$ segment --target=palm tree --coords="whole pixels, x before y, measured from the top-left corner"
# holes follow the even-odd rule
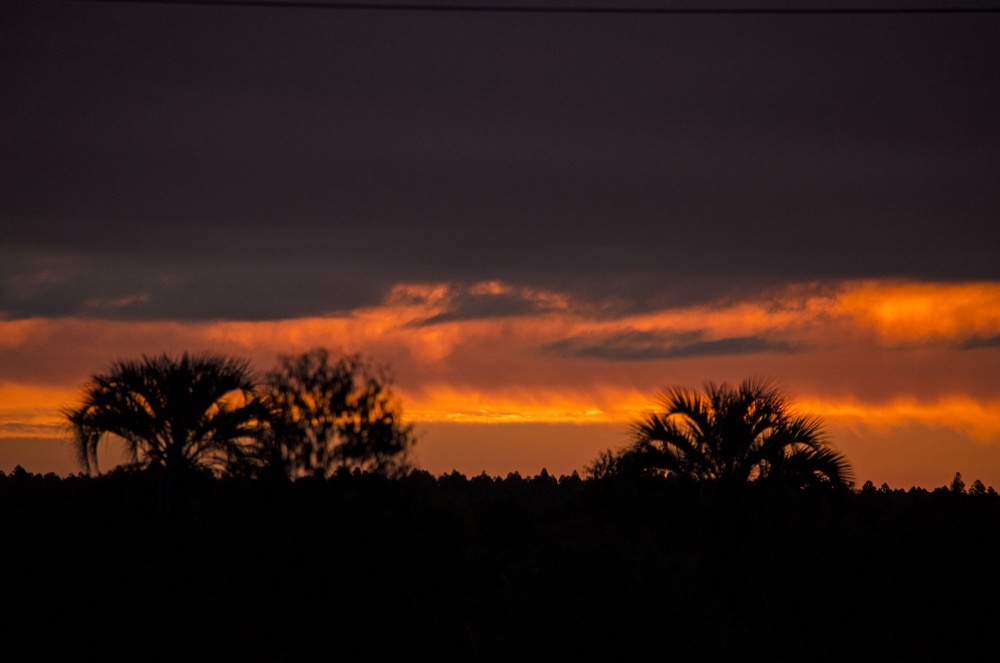
[[[633,443],[621,452],[603,458],[593,468],[604,473],[658,473],[696,480],[733,484],[756,480],[798,486],[821,484],[848,485],[853,481],[853,471],[846,457],[829,447],[820,421],[811,417],[795,415],[791,412],[789,398],[771,382],[749,378],[736,387],[708,382],[702,394],[675,387],[660,395],[663,412],[649,414],[635,424]]]
[[[81,464],[86,471],[98,470],[97,460],[99,443],[109,434],[124,441],[126,453],[135,467],[163,467],[170,481],[191,471],[206,470],[217,472],[237,467],[253,459],[258,451],[257,441],[263,433],[263,408],[255,394],[255,384],[247,361],[218,355],[190,355],[185,353],[178,359],[166,355],[114,362],[106,374],[94,375],[85,388],[82,403],[77,407],[63,410],[73,432],[73,442]]]

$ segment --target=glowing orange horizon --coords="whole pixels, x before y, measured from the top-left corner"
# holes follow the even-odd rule
[[[488,281],[463,287],[446,284],[398,284],[380,304],[336,315],[270,321],[138,322],[79,318],[0,320],[0,439],[50,439],[63,430],[59,409],[74,402],[88,376],[103,371],[114,359],[162,352],[215,351],[251,358],[257,370],[271,369],[277,356],[320,346],[361,353],[391,367],[407,420],[427,424],[626,424],[655,406],[657,390],[675,385],[698,390],[706,378],[737,380],[755,373],[778,376],[801,407],[840,427],[885,431],[916,425],[929,430],[946,430],[980,444],[1000,441],[1000,350],[993,347],[1000,336],[1000,283],[919,283],[899,281],[859,281],[836,284],[799,284],[752,299],[615,315],[565,294]],[[524,313],[480,320],[453,314],[467,297],[517,299],[526,303]],[[692,339],[707,346],[731,338],[761,338],[772,344],[761,350],[720,354],[671,354],[671,343]],[[653,349],[648,359],[617,359],[596,351],[639,338]]]
[[[402,404],[405,420],[417,423],[478,423],[499,424],[522,423],[631,423],[648,412],[658,410],[657,394],[607,388],[598,391],[578,392],[571,391],[490,393],[438,385],[425,388],[420,394],[396,390]],[[923,402],[910,398],[897,398],[877,403],[863,403],[854,399],[809,397],[792,399],[793,409],[803,414],[814,415],[828,421],[884,428],[912,424],[952,429],[980,442],[1000,441],[1000,400],[978,401],[963,395],[946,395],[932,401]],[[6,383],[0,386],[0,437],[49,437],[53,431],[66,429],[61,408],[74,405],[80,390],[36,387]],[[7,426],[17,421],[16,436]],[[24,433],[29,429],[36,433],[31,435]]]

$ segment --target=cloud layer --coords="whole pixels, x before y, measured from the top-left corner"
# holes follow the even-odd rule
[[[459,450],[453,431],[512,422],[538,430],[619,430],[664,387],[772,374],[807,406],[835,421],[858,455],[881,472],[893,466],[888,453],[865,451],[869,434],[905,454],[893,430],[938,450],[919,462],[939,465],[950,448],[993,448],[997,438],[1000,303],[996,232],[1000,207],[1000,15],[693,17],[431,15],[117,3],[47,3],[7,0],[0,11],[0,131],[0,448],[27,454],[49,439],[48,462],[57,455],[58,407],[113,359],[149,353],[209,350],[248,356],[263,371],[278,355],[319,345],[366,353],[392,367],[409,413]],[[512,467],[531,455],[509,432]],[[503,427],[487,429],[499,463]]]
[[[391,367],[408,418],[451,438],[442,425],[527,424],[616,426],[622,442],[628,423],[654,405],[657,391],[674,386],[697,388],[706,380],[736,382],[749,375],[774,376],[792,393],[800,407],[847,431],[867,430],[876,437],[909,427],[945,431],[977,444],[1000,445],[1000,385],[996,381],[1000,350],[991,340],[1000,333],[1000,285],[985,283],[949,284],[862,281],[837,284],[800,284],[740,301],[730,300],[644,312],[616,311],[568,295],[491,281],[474,284],[397,284],[382,303],[329,316],[275,321],[141,322],[71,318],[41,318],[0,321],[0,358],[5,368],[0,387],[0,439],[56,439],[60,430],[58,408],[72,402],[77,387],[115,358],[170,352],[209,350],[250,357],[259,371],[272,367],[277,356],[319,346],[364,353]],[[892,459],[881,457],[884,472]]]
[[[718,299],[794,282],[894,277],[937,281],[1000,280],[994,246],[1000,203],[1000,44],[995,38],[1000,17],[615,17],[406,16],[365,13],[9,1],[0,6],[1,88],[17,92],[0,97],[0,224],[0,312],[7,317],[61,316],[203,320],[283,320],[377,305],[397,283],[502,281],[639,310]]]

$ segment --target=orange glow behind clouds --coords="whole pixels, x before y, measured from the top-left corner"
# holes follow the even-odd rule
[[[844,431],[868,430],[891,436],[893,430],[944,431],[987,447],[1000,443],[1000,350],[991,339],[1000,336],[1000,283],[947,284],[864,281],[830,285],[802,284],[756,299],[618,315],[565,295],[490,281],[464,288],[443,284],[401,284],[392,289],[382,304],[334,316],[255,322],[129,322],[86,319],[40,319],[0,322],[0,439],[55,438],[61,426],[59,407],[72,404],[87,376],[105,369],[113,359],[164,352],[213,351],[249,357],[259,371],[271,368],[277,356],[320,346],[364,354],[392,368],[406,418],[443,432],[448,425],[501,424],[623,426],[654,405],[657,391],[668,386],[699,388],[706,379],[736,381],[753,374],[776,376],[802,406]],[[524,302],[524,314],[480,319],[454,314],[469,296],[488,303],[493,296]],[[713,352],[711,343],[735,339],[766,339],[765,350]],[[636,337],[650,354],[614,360],[600,349],[625,350]],[[704,343],[706,354],[676,352],[671,343]],[[890,466],[892,459],[867,451],[867,462]],[[512,446],[511,469],[520,462]]]
[[[865,404],[847,401],[817,401],[798,400],[797,405],[801,410],[817,416],[831,424],[851,426],[857,425],[884,430],[913,425],[948,429],[979,443],[1000,443],[1000,401],[982,402],[961,396],[947,396],[933,402],[925,403],[907,399],[901,399],[879,404]]]
[[[76,390],[53,387],[17,384],[0,383],[0,441],[5,437],[36,438],[49,438],[59,434],[65,429],[65,423],[59,412],[60,405],[71,403],[77,396]]]
[[[980,333],[994,335],[1000,332],[1000,285],[991,283],[953,284],[893,283],[865,282],[854,286],[843,293],[839,299],[840,309],[871,326],[886,338],[897,340],[910,340],[936,338],[951,338]]]

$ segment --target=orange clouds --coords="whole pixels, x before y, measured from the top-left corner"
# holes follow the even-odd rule
[[[30,438],[49,438],[60,435],[66,428],[59,412],[59,406],[70,402],[78,395],[74,390],[65,388],[20,384],[0,383],[0,439],[7,437]]]
[[[875,329],[882,337],[890,341],[905,341],[935,339],[958,339],[978,334],[993,335],[1000,334],[1000,284],[989,283],[952,284],[863,282],[846,289],[838,299],[840,310]]]
[[[320,346],[362,353],[391,367],[408,419],[440,426],[485,423],[624,425],[655,403],[656,390],[675,385],[697,388],[706,379],[737,381],[753,373],[775,376],[808,409],[848,431],[851,426],[876,427],[882,432],[912,426],[945,431],[981,442],[1000,439],[1000,347],[1000,283],[947,284],[876,281],[797,285],[749,299],[625,313],[556,293],[491,281],[465,286],[442,284],[399,284],[377,305],[321,317],[263,321],[140,322],[73,319],[0,320],[0,438],[54,435],[59,407],[71,403],[80,384],[115,358],[188,350],[224,352],[250,358],[259,371],[272,367],[277,356]]]
[[[605,390],[585,392],[574,391],[571,386],[562,391],[505,390],[501,393],[461,390],[441,385],[423,389],[419,395],[412,395],[405,398],[407,417],[423,422],[502,423],[574,423],[578,424],[628,422],[649,405],[649,395],[635,392]]]
[[[981,443],[1000,442],[1000,399],[989,402],[978,401],[962,395],[947,395],[931,402],[922,402],[907,398],[898,398],[882,403],[861,403],[856,401],[816,400],[799,399],[797,403],[800,408],[837,425],[861,425],[883,430],[913,425],[948,429]]]

